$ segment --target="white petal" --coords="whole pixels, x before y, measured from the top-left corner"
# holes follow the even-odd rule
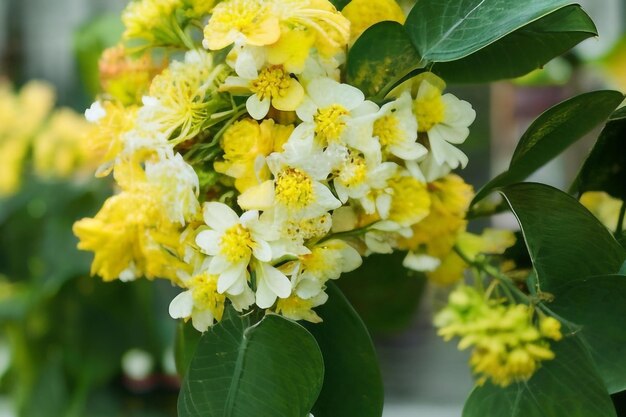
[[[253,256],[260,261],[265,262],[269,262],[272,258],[272,249],[270,245],[264,240],[256,240],[256,244],[253,250]]]
[[[341,84],[329,78],[319,78],[312,81],[307,87],[307,91],[312,100],[317,104],[319,108],[324,108],[335,104],[339,104],[349,110],[353,110],[363,103],[365,99],[364,95],[358,88],[345,84]]]
[[[221,234],[213,230],[204,230],[199,233],[196,237],[196,243],[204,253],[209,255],[216,256],[219,252],[219,243]]]
[[[235,70],[237,74],[241,77],[251,80],[256,79],[258,76],[257,66],[252,51],[247,48],[243,48],[239,51],[235,65]]]
[[[237,281],[246,281],[246,263],[240,263],[233,265],[220,274],[217,287],[218,293],[222,294],[226,292],[229,292],[235,295],[239,295],[236,287]],[[235,291],[231,291],[231,287],[235,289]]]
[[[380,216],[384,219],[389,216],[389,212],[391,208],[392,198],[389,194],[380,194],[376,199],[376,207]]]
[[[259,218],[259,211],[255,210],[250,210],[252,211],[248,211],[244,212],[240,218],[241,223],[244,227],[248,227],[250,225],[255,223]]]
[[[407,161],[406,163],[406,167],[410,174],[416,179],[422,182],[426,182],[426,179],[419,165],[416,161]]]
[[[362,265],[362,259],[358,251],[348,244],[342,241],[343,247],[341,251],[343,259],[342,272],[350,272],[356,269]]]
[[[267,210],[271,209],[274,203],[274,180],[268,180],[256,186],[251,187],[239,196],[237,201],[239,206],[244,209],[250,209]]]
[[[193,298],[192,293],[189,289],[177,295],[171,302],[169,306],[169,313],[171,317],[175,319],[184,318],[191,316],[193,308]]]
[[[235,212],[230,207],[225,204],[216,202],[208,202],[210,203],[205,203],[203,211],[205,223],[213,229],[220,231],[225,230],[239,222],[239,218]]]
[[[317,203],[327,211],[341,207],[342,203],[333,195],[329,188],[322,184],[317,182],[313,182],[313,188],[314,192]]]
[[[255,301],[255,296],[253,291],[246,285],[243,292],[241,294],[235,295],[228,294],[228,296],[231,301],[233,306],[236,310],[240,312],[250,307]]]
[[[268,264],[263,264],[263,279],[267,284],[270,289],[280,298],[286,298],[290,296],[291,292],[291,281],[281,272],[276,268]]]
[[[303,299],[309,299],[314,297],[318,295],[322,290],[323,284],[319,280],[313,279],[302,279],[298,284],[295,291],[298,296]]]
[[[247,99],[246,104],[246,108],[248,112],[254,119],[259,120],[263,119],[268,113],[271,105],[271,100],[268,98],[261,100],[259,98],[255,93]]]
[[[270,289],[265,280],[261,279],[258,281],[256,295],[256,303],[259,307],[264,309],[269,308],[273,305],[277,297],[275,293]]]
[[[214,321],[214,316],[210,310],[201,310],[203,311],[195,310],[192,315],[192,324],[195,329],[201,332],[205,332],[209,327],[213,325]]]
[[[438,258],[433,257],[423,254],[417,254],[409,252],[403,261],[403,266],[409,269],[420,271],[433,271],[438,268],[441,262]]]
[[[218,275],[220,274],[233,265],[224,258],[225,257],[219,256],[214,256],[211,260],[208,266],[208,270],[209,274]]]
[[[306,97],[304,100],[296,110],[297,116],[306,124],[312,123],[314,119],[314,116],[318,110],[318,106],[313,101]]]

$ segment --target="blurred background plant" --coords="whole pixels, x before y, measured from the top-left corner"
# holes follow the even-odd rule
[[[174,293],[167,284],[142,281],[126,286],[89,277],[90,254],[78,252],[70,227],[76,219],[93,215],[112,189],[105,181],[92,181],[93,152],[88,145],[89,130],[80,114],[100,88],[98,64],[102,50],[116,43],[123,29],[118,17],[127,0],[0,0],[0,145],[0,396],[0,416],[174,416],[178,384],[172,353],[176,323],[169,319],[166,308]],[[415,415],[417,409],[430,416],[457,416],[472,384],[465,358],[435,336],[429,313],[431,305],[419,305],[422,291],[442,292],[428,299],[445,300],[446,292],[427,287],[425,277],[402,268],[403,253],[380,255],[367,259],[365,268],[345,276],[339,283],[375,335],[389,399],[385,416]],[[472,162],[463,176],[475,184],[482,184],[507,163],[517,139],[531,120],[548,106],[576,92],[602,86],[626,90],[626,38],[622,34],[626,17],[626,0],[588,0],[585,6],[599,26],[601,41],[592,40],[574,53],[553,61],[543,69],[513,83],[455,87],[476,106],[479,116],[464,149]],[[570,181],[591,144],[582,142],[540,172],[542,181],[563,187]],[[497,219],[500,226],[513,226],[510,217]],[[58,103],[75,109],[55,108],[55,96]],[[28,82],[35,78],[50,82]]]

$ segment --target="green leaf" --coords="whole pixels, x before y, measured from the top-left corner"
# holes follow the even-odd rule
[[[374,25],[366,30],[358,39],[349,51],[347,66],[347,77],[348,83],[362,90],[367,97],[383,96],[408,73],[418,65],[420,58],[411,42],[405,29],[399,22],[384,21]]]
[[[338,9],[336,10],[341,10],[352,0],[330,0],[330,2]]]
[[[562,8],[509,34],[490,45],[468,56],[454,61],[438,63],[432,67],[432,71],[440,76],[449,83],[478,83],[518,77],[542,67],[552,59],[564,53],[582,41],[593,36],[597,36],[597,30],[592,20],[579,6],[573,5]]]
[[[179,321],[177,324],[175,343],[175,358],[176,368],[180,376],[184,377],[190,364],[196,350],[198,344],[202,334],[194,328],[190,322]]]
[[[591,277],[575,281],[560,290],[553,301],[547,306],[559,316],[580,326],[575,333],[587,347],[609,392],[613,394],[621,391],[626,390],[626,335],[622,321],[617,318],[626,317],[626,277],[621,275],[610,275]]]
[[[560,289],[574,281],[592,276],[604,275],[617,273],[626,258],[626,252],[613,237],[609,231],[585,208],[577,200],[565,193],[547,185],[531,183],[522,183],[507,187],[501,192],[518,220],[537,275],[537,281],[541,291],[558,295]]]
[[[520,140],[515,150],[508,170],[496,177],[480,189],[472,201],[472,205],[478,202],[495,189],[524,180],[538,169],[558,155],[569,146],[578,140],[607,118],[624,99],[624,95],[620,92],[607,90],[587,93],[575,97],[558,104],[545,112],[537,118],[524,134]]]
[[[363,265],[356,270],[342,275],[338,285],[365,323],[370,332],[376,335],[380,334],[387,335],[405,331],[413,322],[427,281],[423,274],[405,268],[402,264],[406,252],[397,251],[392,254],[373,254],[363,259]],[[388,300],[395,300],[391,304]]]
[[[258,324],[253,324],[250,315],[241,317],[230,307],[226,312],[222,321],[203,334],[182,385],[178,406],[179,416],[216,417],[305,417],[312,408],[321,390],[324,371],[322,355],[313,336],[300,325],[277,315],[267,315]]]
[[[124,27],[120,19],[119,15],[105,15],[99,17],[79,28],[76,32],[74,40],[74,47],[78,63],[80,76],[88,92],[94,97],[100,90],[98,63],[101,53],[107,48],[115,45],[121,38]]]
[[[341,292],[334,284],[330,283],[327,290],[329,297],[328,302],[316,310],[324,321],[319,324],[307,324],[306,326],[316,339],[322,352],[326,369],[323,388],[312,412],[317,417],[353,416],[366,417],[381,417],[384,397],[382,381],[375,350],[365,325]]]
[[[508,0],[420,0],[413,8],[408,17],[405,25],[412,41],[425,62],[446,62],[463,58],[493,43],[511,33],[571,3],[566,0],[536,0],[530,1]]]
[[[626,157],[626,106],[616,111],[611,117],[599,137],[595,145],[583,166],[573,186],[573,190],[582,193],[588,191],[604,191],[616,198],[626,201]]]
[[[570,337],[552,345],[556,355],[556,359],[543,362],[542,366],[528,382],[515,383],[505,388],[498,387],[488,383],[481,387],[476,387],[466,402],[462,417],[484,417],[488,416],[513,417],[616,417],[616,413],[610,398],[585,350],[576,338]]]

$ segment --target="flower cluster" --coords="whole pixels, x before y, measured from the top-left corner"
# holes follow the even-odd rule
[[[482,384],[489,380],[493,383],[503,387],[515,382],[528,380],[535,372],[543,361],[554,359],[554,354],[550,347],[549,341],[559,341],[562,337],[560,322],[553,317],[543,316],[536,317],[532,308],[524,304],[504,304],[502,300],[487,299],[473,287],[459,286],[450,295],[448,305],[438,313],[434,322],[439,329],[439,333],[446,341],[456,337],[460,337],[459,349],[473,348],[470,359],[473,370],[478,376],[478,383]]]
[[[137,0],[124,11],[125,44],[106,52],[101,63],[103,93],[85,114],[94,125],[92,141],[102,157],[98,175],[113,174],[119,190],[94,217],[76,222],[74,229],[80,240],[79,248],[95,252],[92,272],[105,279],[166,278],[183,290],[170,304],[171,317],[189,319],[200,332],[221,319],[226,304],[242,312],[255,306],[296,320],[321,321],[313,309],[327,301],[326,284],[361,265],[363,255],[409,250],[406,266],[435,273],[446,261],[459,237],[465,232],[465,214],[473,190],[451,171],[466,166],[468,157],[456,147],[467,139],[475,114],[470,104],[444,91],[445,83],[432,74],[424,74],[401,85],[380,103],[368,100],[360,89],[341,81],[348,46],[366,27],[382,20],[404,21],[402,10],[392,1],[375,2],[377,6],[364,15],[358,2],[341,13],[327,0],[225,0],[217,3],[186,0]],[[161,63],[157,57],[163,47],[171,48],[172,61]],[[462,276],[455,270],[439,282],[454,282]],[[140,41],[144,55],[138,58],[132,52]],[[438,275],[449,274],[444,267]]]
[[[60,178],[67,179],[82,171],[91,171],[95,165],[95,156],[88,144],[86,137],[90,127],[82,117],[68,108],[63,108],[53,111],[55,93],[52,87],[42,82],[32,81],[23,86],[17,95],[10,84],[0,80],[0,198],[14,194],[20,187],[26,170],[32,166],[32,171],[41,178],[48,179]]]

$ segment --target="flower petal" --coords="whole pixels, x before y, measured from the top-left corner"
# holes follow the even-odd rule
[[[302,102],[305,96],[304,89],[298,81],[292,78],[290,80],[290,84],[285,93],[285,95],[273,98],[272,103],[275,108],[282,111],[294,111]]]
[[[214,321],[214,316],[210,310],[195,310],[192,315],[192,324],[195,329],[201,332],[205,332],[209,327],[213,325]]]
[[[271,102],[270,98],[265,98],[261,101],[255,93],[247,99],[246,104],[246,108],[248,112],[254,119],[259,120],[263,119],[268,113],[270,108]]]
[[[263,264],[263,279],[271,290],[273,292],[280,298],[286,298],[290,296],[291,292],[291,281],[281,272],[276,268],[268,264]]]
[[[265,262],[269,262],[272,258],[272,249],[270,245],[264,240],[255,240],[256,245],[253,249],[253,253],[254,257],[260,261]]]
[[[169,306],[169,313],[171,317],[175,319],[184,318],[191,316],[193,308],[193,298],[191,290],[187,290],[177,295],[171,302]]]
[[[199,233],[196,237],[196,243],[204,253],[209,255],[214,256],[218,254],[220,249],[219,250],[220,233],[213,230],[204,230]]]
[[[210,227],[218,231],[222,231],[227,229],[235,224],[239,223],[239,218],[235,212],[230,207],[225,204],[216,202],[208,202],[210,203],[205,203],[203,211],[205,223]]]
[[[238,295],[238,289],[243,287],[236,288],[238,281],[246,281],[246,264],[242,262],[232,265],[221,273],[218,279],[218,283],[217,287],[218,293],[222,294],[228,292],[234,295]],[[235,291],[231,291],[231,288],[235,289]]]

